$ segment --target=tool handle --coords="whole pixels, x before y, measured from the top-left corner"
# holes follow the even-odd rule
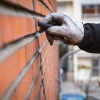
[[[52,26],[54,26],[54,25],[42,22],[38,21],[38,26],[40,27],[45,31]],[[52,37],[49,41],[50,45],[53,45],[54,39],[54,35],[51,34],[50,36]],[[40,31],[40,33],[41,33],[41,32]]]
[[[38,26],[44,29],[45,30],[50,27],[53,26],[54,26],[54,25],[42,22],[38,21]]]

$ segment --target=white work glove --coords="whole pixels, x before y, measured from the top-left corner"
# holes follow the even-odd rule
[[[60,40],[67,44],[77,44],[81,42],[84,36],[84,31],[83,24],[75,21],[67,14],[69,13],[62,13],[64,14],[60,13],[53,13],[51,14],[46,16],[44,20],[45,23],[54,24],[55,24],[55,25],[47,29],[46,32],[47,38],[51,45],[52,45],[53,41],[53,39],[58,40]],[[42,30],[41,28],[40,30]]]

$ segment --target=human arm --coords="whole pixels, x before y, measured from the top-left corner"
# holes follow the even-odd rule
[[[49,35],[53,35],[54,39],[56,40],[60,40],[64,42],[66,44],[74,45],[78,45],[80,49],[81,49],[88,52],[93,53],[100,53],[100,34],[99,36],[100,30],[100,24],[96,24],[88,23],[83,25],[83,24],[78,22],[74,20],[67,14],[56,13],[52,13],[52,14],[46,16],[45,19],[45,23],[47,23],[51,24],[56,23],[56,25],[53,25],[55,26],[48,28],[46,31],[47,36],[48,34],[47,38],[52,41],[48,41],[51,42],[52,42],[53,38]]]
[[[88,23],[87,23],[83,25],[84,27],[84,36],[82,41],[76,45],[80,46],[78,47],[81,49],[88,52],[93,53],[100,53],[100,24]]]

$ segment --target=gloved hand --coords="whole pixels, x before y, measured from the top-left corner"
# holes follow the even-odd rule
[[[60,40],[67,44],[77,44],[81,42],[84,36],[84,29],[82,23],[77,22],[72,19],[67,13],[62,14],[60,13],[53,13],[51,14],[46,16],[44,22],[46,23],[53,24],[55,25],[51,27],[46,30],[47,38],[49,42],[51,42],[52,45],[53,39],[58,40]],[[42,30],[41,28],[40,30]]]

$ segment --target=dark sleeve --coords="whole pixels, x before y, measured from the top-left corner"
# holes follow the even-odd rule
[[[85,51],[92,53],[100,53],[100,24],[99,24],[88,23],[84,24],[84,37],[82,41],[78,44],[79,48]]]

